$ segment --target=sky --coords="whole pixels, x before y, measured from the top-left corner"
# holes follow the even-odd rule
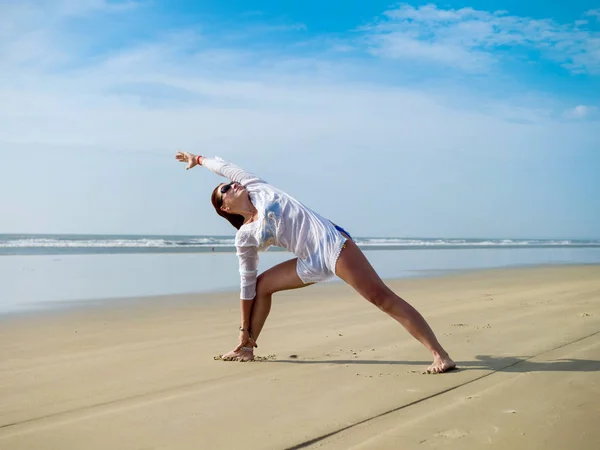
[[[173,157],[178,150],[226,159],[262,177],[357,236],[415,237],[600,238],[600,4],[589,1],[552,2],[482,1],[409,2],[365,1],[144,0],[3,0],[0,9],[0,233],[52,233],[232,235],[236,231],[213,211],[209,195],[221,179],[202,167],[187,172]]]

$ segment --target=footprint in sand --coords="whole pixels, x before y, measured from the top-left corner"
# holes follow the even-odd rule
[[[433,434],[435,435],[433,436],[440,437],[451,439],[459,439],[464,437],[468,434],[457,429],[451,429],[453,430],[448,430],[440,432]]]
[[[579,317],[588,317],[593,315],[589,313],[583,313],[579,315],[581,316]]]
[[[262,362],[276,359],[276,355],[272,354],[265,357],[259,356],[255,356],[253,360],[247,361],[235,361],[224,360],[221,355],[217,355],[213,357],[213,359],[218,361],[233,362]]]

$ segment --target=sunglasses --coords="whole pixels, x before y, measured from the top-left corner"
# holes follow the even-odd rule
[[[233,186],[234,182],[230,182],[229,184],[224,185],[220,188],[220,192],[222,196],[223,195],[227,193]]]
[[[221,207],[223,203],[223,198],[226,193],[233,187],[234,182],[229,182],[231,183],[221,186],[222,187],[218,190],[221,194],[217,201],[219,207]]]

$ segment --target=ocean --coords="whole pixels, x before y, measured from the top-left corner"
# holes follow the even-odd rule
[[[34,235],[0,234],[0,314],[69,307],[95,300],[174,294],[237,291],[239,278],[232,236],[71,235]],[[356,241],[383,279],[438,275],[458,271],[490,268],[556,264],[600,264],[600,240],[491,239],[382,238],[354,236]],[[294,256],[287,252],[274,248],[260,256],[259,270],[262,271]]]
[[[40,234],[34,235],[0,234],[0,255],[37,255],[98,254],[149,253],[182,253],[227,252],[234,251],[234,236],[122,235],[64,235]],[[358,245],[365,250],[447,249],[540,248],[600,248],[600,240],[574,240],[568,239],[560,240],[538,239],[459,239],[354,237]]]

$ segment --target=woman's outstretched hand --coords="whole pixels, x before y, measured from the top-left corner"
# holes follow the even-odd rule
[[[183,152],[179,151],[175,156],[176,159],[181,162],[187,163],[186,170],[188,170],[192,168],[197,165],[198,165],[198,155],[193,154],[188,152]]]

